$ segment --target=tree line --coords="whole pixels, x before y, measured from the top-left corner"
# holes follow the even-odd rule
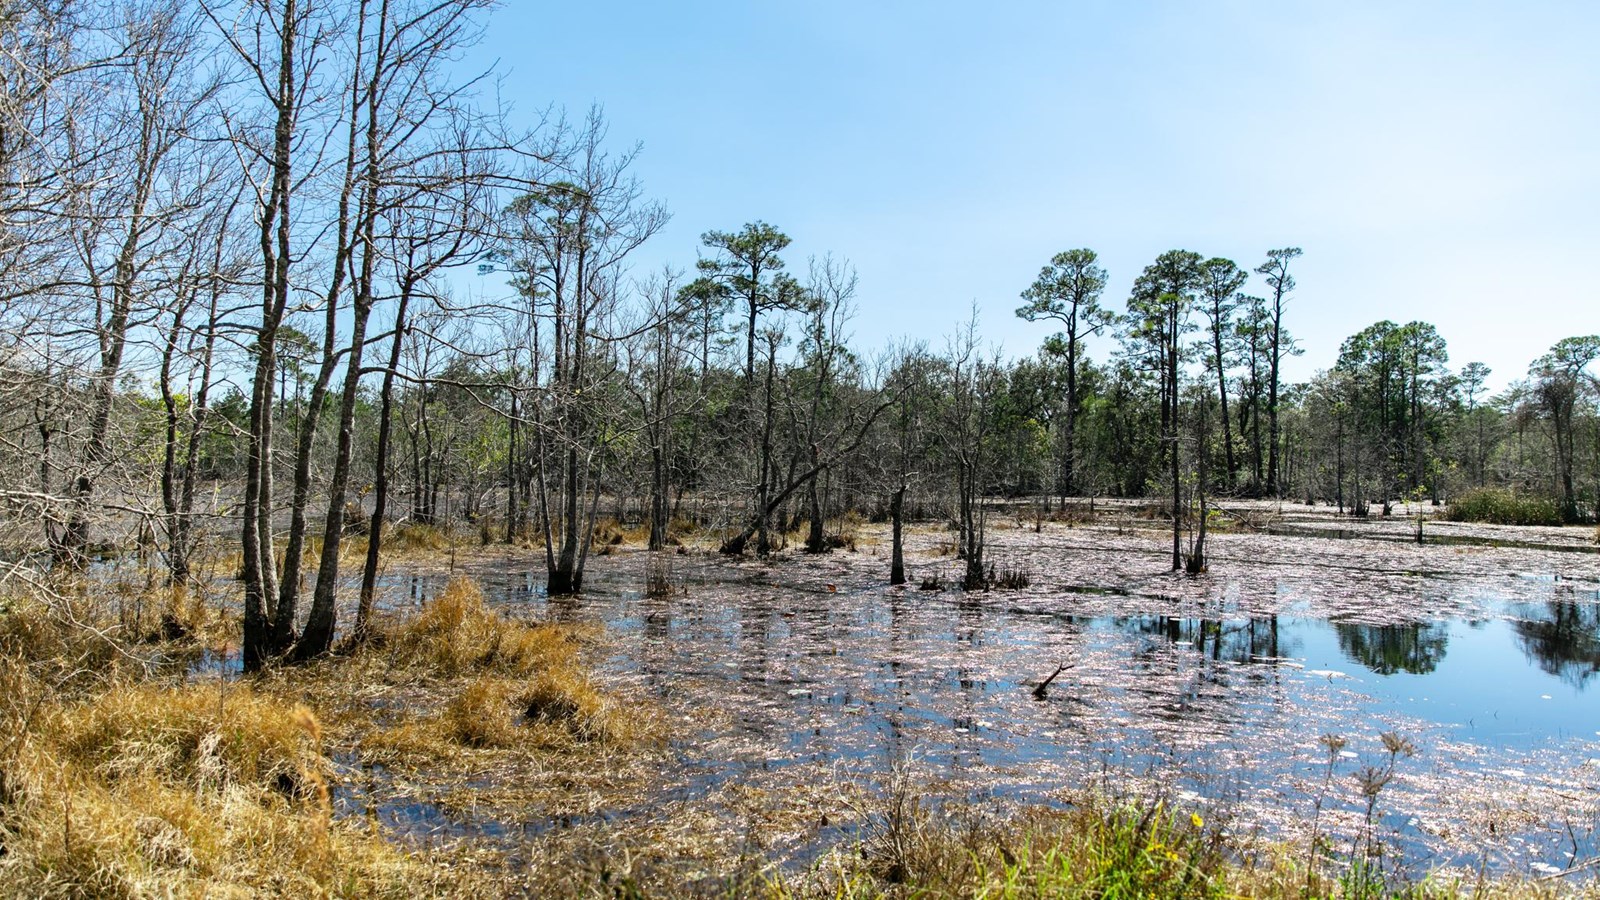
[[[1204,568],[1205,509],[1220,496],[1325,502],[1354,517],[1402,498],[1443,500],[1486,487],[1547,497],[1574,523],[1600,514],[1599,337],[1562,338],[1505,391],[1489,396],[1481,363],[1451,370],[1445,340],[1433,324],[1378,322],[1345,340],[1336,359],[1305,384],[1284,383],[1300,248],[1267,249],[1254,267],[1182,249],[1160,254],[1121,299],[1105,297],[1109,277],[1090,248],[1067,249],[1019,285],[1021,318],[1055,327],[1031,356],[1006,359],[983,342],[977,316],[938,346],[853,347],[848,329],[862,289],[848,260],[823,253],[800,259],[782,229],[760,221],[704,233],[695,259],[650,273],[630,263],[669,217],[630,173],[638,149],[615,146],[598,111],[572,120],[553,112],[522,128],[493,101],[487,73],[463,74],[459,61],[481,31],[489,0],[274,0],[241,4],[138,0],[119,6],[38,0],[9,5],[0,23],[0,463],[13,546],[77,568],[132,529],[178,583],[191,578],[199,538],[239,538],[246,668],[326,653],[336,639],[345,537],[367,534],[350,637],[361,641],[371,623],[382,535],[397,522],[475,526],[484,540],[529,542],[542,553],[552,594],[580,591],[602,518],[643,522],[657,551],[681,528],[715,529],[723,553],[772,553],[800,529],[803,550],[822,553],[838,542],[837,521],[852,511],[892,523],[892,581],[903,582],[902,521],[939,518],[953,523],[969,589],[988,583],[983,534],[996,497],[1029,500],[1045,513],[1083,497],[1156,497],[1173,521],[1172,567]],[[490,300],[462,296],[473,271],[508,287]],[[1115,352],[1093,360],[1084,343],[1096,334],[1115,337]]]

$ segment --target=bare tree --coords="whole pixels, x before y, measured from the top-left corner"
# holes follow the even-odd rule
[[[964,590],[978,590],[988,585],[985,561],[987,515],[984,500],[984,480],[988,475],[988,456],[993,400],[997,391],[1000,372],[997,359],[982,354],[977,328],[977,313],[975,307],[971,318],[950,341],[947,353],[944,392],[945,407],[939,435],[955,468],[958,535],[958,553],[965,562],[963,585]]]
[[[465,114],[458,105],[464,88],[447,75],[457,53],[476,41],[480,25],[474,16],[489,5],[488,0],[360,0],[355,25],[355,56],[350,83],[350,124],[340,218],[342,236],[347,195],[355,193],[349,244],[336,246],[334,278],[326,300],[330,312],[327,335],[334,333],[333,314],[346,264],[352,293],[350,333],[343,354],[344,373],[339,400],[339,418],[316,584],[303,635],[295,651],[301,660],[326,653],[332,646],[336,621],[336,592],[348,486],[354,449],[354,419],[370,316],[377,298],[381,250],[378,225],[397,202],[391,192],[410,200],[419,185],[437,177],[436,162],[459,153],[467,182],[486,182],[493,173],[476,167],[493,162],[489,154],[467,139],[440,143],[429,139],[437,128],[450,130]],[[462,224],[444,239],[454,258],[462,245],[480,235]],[[310,447],[306,438],[297,461],[296,490],[298,501]],[[332,354],[324,353],[324,371],[332,361]],[[327,374],[319,374],[318,385],[326,383]]]
[[[820,443],[829,422],[835,420],[842,402],[839,383],[843,370],[853,362],[844,329],[850,318],[858,281],[857,275],[848,262],[830,256],[811,260],[806,293],[806,327],[802,374],[810,384],[809,397],[800,426],[799,444],[809,465],[820,470],[807,484],[809,530],[805,546],[806,552],[817,553],[827,550],[824,532],[825,512],[822,500],[821,476],[828,469],[822,465]]]
[[[167,562],[170,581],[178,585],[190,578],[196,484],[200,466],[201,445],[212,426],[209,404],[222,330],[223,300],[231,294],[232,286],[240,280],[242,265],[233,245],[238,234],[232,226],[243,196],[237,194],[216,204],[191,236],[191,269],[180,278],[165,329],[158,382],[165,418],[161,489],[167,536]],[[196,324],[189,320],[196,305],[203,305],[204,319]],[[180,399],[178,367],[185,369],[186,384]]]
[[[601,484],[608,417],[616,412],[605,395],[618,381],[613,346],[630,336],[621,330],[622,268],[628,256],[667,221],[662,206],[642,200],[642,191],[629,170],[638,149],[613,157],[604,148],[606,128],[596,109],[576,134],[566,180],[547,179],[548,186],[516,198],[507,210],[515,253],[516,283],[535,318],[549,321],[548,357],[535,347],[533,367],[547,379],[531,418],[536,437],[539,511],[551,594],[580,591]]]
[[[673,425],[692,410],[693,392],[684,389],[686,354],[685,341],[688,336],[681,327],[690,312],[684,305],[689,298],[680,288],[678,272],[667,267],[644,284],[641,291],[646,303],[644,311],[648,327],[638,329],[638,339],[630,346],[629,371],[637,376],[627,386],[638,405],[641,428],[649,454],[648,522],[650,527],[648,549],[658,551],[666,548],[672,507],[672,474],[676,450]]]
[[[386,261],[393,270],[392,281],[396,292],[389,358],[382,371],[374,466],[373,509],[368,520],[366,549],[353,638],[357,643],[370,638],[377,574],[389,497],[389,466],[395,384],[410,323],[407,316],[414,301],[428,298],[430,279],[448,267],[476,260],[492,238],[489,220],[494,183],[493,173],[473,162],[490,163],[494,160],[463,141],[456,141],[455,152],[442,152],[431,164],[433,171],[419,174],[405,201],[392,203],[384,210]]]

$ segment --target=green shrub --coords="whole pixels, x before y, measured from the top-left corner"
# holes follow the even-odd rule
[[[1559,504],[1548,498],[1519,495],[1511,491],[1498,489],[1480,489],[1469,492],[1451,504],[1445,518],[1452,521],[1476,522],[1507,525],[1529,526],[1534,525],[1562,525],[1563,519]]]

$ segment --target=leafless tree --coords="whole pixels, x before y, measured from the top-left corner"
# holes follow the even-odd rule
[[[536,320],[548,323],[546,342],[532,349],[532,367],[542,387],[526,419],[534,428],[539,518],[552,595],[581,590],[605,459],[606,421],[616,412],[607,395],[618,380],[616,344],[629,336],[621,330],[623,267],[628,256],[667,221],[664,207],[642,199],[642,190],[629,171],[637,149],[613,157],[604,148],[605,124],[595,109],[572,137],[573,152],[559,180],[553,172],[546,186],[518,197],[506,210],[515,249],[516,284]]]

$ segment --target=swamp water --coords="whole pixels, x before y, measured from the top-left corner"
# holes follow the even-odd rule
[[[624,553],[594,562],[586,594],[569,601],[544,597],[536,559],[476,559],[463,566],[500,608],[535,618],[604,623],[603,670],[621,692],[646,695],[673,712],[673,759],[642,804],[598,811],[575,824],[663,822],[691,807],[731,821],[743,815],[724,802],[729,790],[812,797],[825,815],[828,783],[887,783],[896,769],[909,769],[927,796],[965,801],[1062,803],[1087,784],[1111,793],[1151,795],[1268,838],[1299,838],[1322,796],[1321,830],[1346,849],[1369,827],[1356,770],[1387,763],[1380,734],[1397,731],[1416,745],[1375,801],[1372,832],[1414,875],[1444,865],[1548,875],[1584,863],[1600,852],[1600,558],[1532,548],[1411,548],[1383,542],[1252,535],[1217,539],[1211,574],[1196,580],[1161,573],[1156,539],[1092,529],[1053,529],[1037,536],[1030,528],[997,534],[991,554],[1032,572],[1034,585],[1021,592],[922,591],[882,585],[883,562],[871,551],[763,563],[701,554],[671,557],[673,597],[642,596],[647,553]],[[822,817],[768,838],[796,863],[851,835]],[[480,821],[454,815],[447,830],[489,837],[574,826],[574,820]],[[387,601],[399,609],[419,604],[444,586],[449,576],[392,574]],[[444,828],[440,812],[422,804],[385,816],[403,832]],[[929,553],[935,534],[912,541],[914,576],[960,565]],[[1348,741],[1332,758],[1319,737],[1338,734]],[[1066,666],[1040,699],[1034,688],[1060,666]]]

